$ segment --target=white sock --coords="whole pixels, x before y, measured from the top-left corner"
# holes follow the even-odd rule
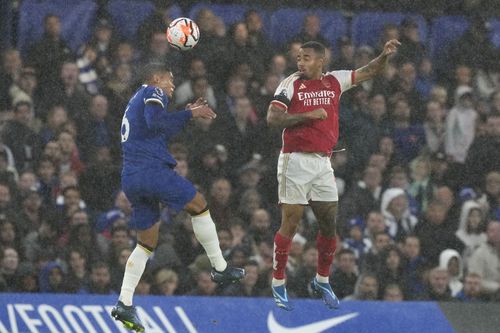
[[[211,264],[216,270],[220,272],[226,269],[227,263],[223,256],[220,248],[217,234],[216,227],[210,215],[209,210],[199,215],[192,216],[192,220],[193,230],[195,235],[197,239],[203,247],[209,259]]]
[[[327,277],[322,276],[318,274],[316,274],[316,278],[319,283],[329,283],[329,279],[328,275]]]
[[[280,279],[272,278],[272,286],[277,286],[284,285],[286,280],[284,279]]]
[[[139,245],[137,245],[129,257],[126,266],[123,281],[119,298],[119,300],[128,306],[132,305],[133,296],[135,289],[138,284],[143,273],[147,262],[152,253],[148,250]]]

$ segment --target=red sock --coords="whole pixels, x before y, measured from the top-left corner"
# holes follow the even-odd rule
[[[317,239],[318,258],[318,262],[317,273],[321,276],[328,277],[330,274],[330,269],[333,262],[336,248],[336,237],[329,238],[322,235],[318,232]]]
[[[288,259],[289,252],[291,247],[292,240],[284,236],[277,232],[274,239],[274,246],[273,269],[273,278],[278,279],[285,279],[285,271]]]

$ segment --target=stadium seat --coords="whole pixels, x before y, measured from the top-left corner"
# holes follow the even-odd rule
[[[111,18],[114,28],[118,35],[129,40],[133,40],[139,27],[146,18],[151,15],[154,10],[154,6],[150,1],[130,0],[111,0],[107,6],[107,10]]]
[[[83,43],[90,38],[92,31],[92,27],[97,9],[96,3],[92,0],[69,1],[65,0],[26,0],[21,2],[19,11],[18,40],[17,45],[21,52],[25,52],[43,35],[43,19],[48,14],[55,14],[61,18],[62,34],[63,38],[71,49],[75,50]]]
[[[215,15],[221,18],[228,28],[233,24],[244,20],[244,16],[247,11],[251,9],[255,9],[260,15],[262,19],[263,23],[263,27],[264,31],[269,31],[270,21],[268,12],[259,8],[252,6],[243,5],[235,4],[220,4],[198,3],[193,6],[189,12],[189,17],[195,20],[199,11],[204,8],[207,8],[213,11]]]
[[[419,15],[408,15],[401,13],[373,12],[366,12],[355,15],[352,21],[352,40],[355,46],[366,45],[376,47],[380,39],[383,29],[386,24],[394,24],[399,26],[403,19],[409,16],[416,21],[419,27],[420,38],[423,43],[426,43],[427,39],[427,25],[425,19]]]
[[[468,20],[462,16],[441,16],[432,20],[430,37],[429,42],[429,46],[431,54],[431,58],[439,62],[443,54],[443,53],[451,43],[461,37],[468,28],[469,24]]]
[[[207,8],[213,11],[215,15],[219,16],[223,21],[227,25],[231,25],[239,21],[243,21],[245,12],[248,10],[248,7],[244,5],[234,4],[228,4],[226,5],[222,4],[218,4],[198,3],[193,6],[189,12],[189,18],[195,19],[198,13],[202,9]]]
[[[310,14],[315,14],[320,18],[322,35],[335,47],[337,40],[341,37],[346,35],[348,30],[346,20],[340,12],[328,10],[322,10],[318,9],[310,10],[290,8],[276,10],[271,16],[271,39],[277,46],[283,46],[294,36],[299,33],[302,29],[304,18]]]
[[[489,23],[491,26],[491,36],[490,34],[491,41],[495,46],[496,48],[500,48],[500,19],[493,19],[489,21]]]
[[[2,50],[11,47],[11,40],[12,34],[11,27],[12,29],[13,11],[13,6],[12,2],[8,1],[0,1],[0,49]]]

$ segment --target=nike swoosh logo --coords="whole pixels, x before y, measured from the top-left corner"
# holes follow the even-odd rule
[[[305,325],[297,327],[288,328],[283,326],[277,322],[274,316],[272,311],[269,312],[267,323],[270,333],[319,333],[323,332],[328,329],[338,325],[359,315],[359,313],[353,313],[333,318],[328,319]]]

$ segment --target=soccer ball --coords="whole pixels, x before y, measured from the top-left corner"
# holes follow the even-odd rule
[[[191,49],[198,43],[200,36],[198,25],[194,21],[190,19],[185,17],[181,17],[176,19],[172,21],[168,28],[166,33],[168,42],[171,46],[179,50],[185,51]]]

